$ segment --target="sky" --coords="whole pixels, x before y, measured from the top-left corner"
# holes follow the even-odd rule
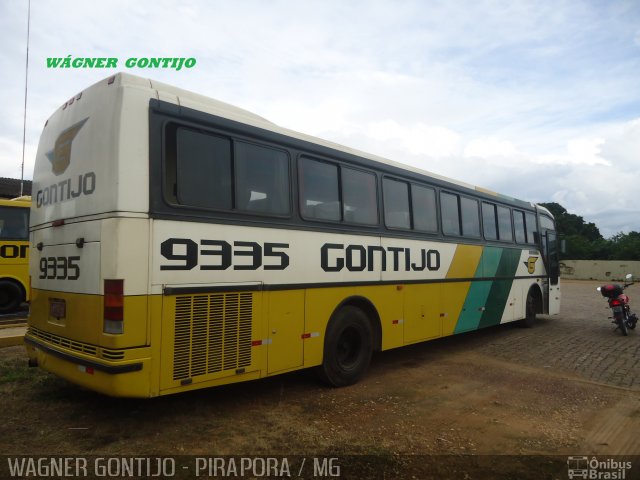
[[[46,120],[61,104],[90,85],[119,71],[155,79],[247,109],[284,127],[332,141],[508,195],[535,202],[557,202],[573,213],[595,223],[605,237],[640,229],[640,0],[560,1],[483,0],[312,0],[141,0],[135,1],[31,0],[31,8],[24,178],[31,179],[39,137]],[[27,37],[28,0],[0,0],[0,177],[21,178]],[[47,68],[47,58],[70,56],[75,57],[118,57],[118,69]],[[196,66],[186,69],[126,68],[127,58],[196,58]]]

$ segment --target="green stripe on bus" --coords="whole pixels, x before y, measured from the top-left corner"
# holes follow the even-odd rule
[[[487,299],[490,298],[491,291],[494,282],[487,280],[472,282],[455,329],[455,333],[459,333],[477,329],[481,321],[483,314],[483,309],[487,304]],[[499,263],[504,249],[495,247],[485,247],[475,273],[474,278],[489,278],[494,277],[499,267]]]
[[[479,328],[500,324],[508,299],[509,293],[511,289],[521,256],[521,251],[516,249],[503,249],[502,254],[494,276],[504,279],[498,279],[493,281],[488,297],[486,308],[478,325]]]

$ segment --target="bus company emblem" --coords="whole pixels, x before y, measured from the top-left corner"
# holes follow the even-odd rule
[[[530,256],[526,262],[522,262],[527,266],[528,273],[531,274],[535,273],[535,265],[538,258],[539,257]]]
[[[54,149],[46,153],[46,155],[52,165],[52,171],[56,176],[65,172],[70,163],[72,142],[82,127],[89,118],[88,117],[68,128],[61,133],[56,140],[54,147]]]

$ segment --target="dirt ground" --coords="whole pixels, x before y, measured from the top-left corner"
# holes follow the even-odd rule
[[[356,386],[333,390],[322,385],[310,370],[259,381],[148,400],[113,399],[79,389],[42,371],[27,368],[23,347],[0,348],[0,452],[6,455],[76,455],[249,456],[288,456],[299,461],[306,456],[339,458],[341,478],[568,478],[567,458],[577,456],[604,459],[619,455],[634,456],[634,468],[625,472],[625,478],[639,478],[640,460],[640,331],[633,331],[625,338],[611,326],[604,299],[595,291],[595,282],[564,282],[562,315],[542,318],[532,330],[506,325],[386,352],[375,356],[368,376]],[[627,289],[633,306],[637,297],[639,285]],[[312,478],[298,473],[292,466],[292,478]]]

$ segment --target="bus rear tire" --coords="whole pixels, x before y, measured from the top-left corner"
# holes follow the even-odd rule
[[[351,385],[356,383],[366,374],[371,360],[373,349],[373,338],[371,324],[366,314],[359,308],[352,306],[341,307],[332,317],[326,331],[324,346],[323,362],[319,369],[319,373],[322,379],[331,386],[340,387]]]
[[[16,283],[10,280],[0,280],[0,314],[5,314],[17,311],[20,305],[24,300],[24,295],[20,286]]]

